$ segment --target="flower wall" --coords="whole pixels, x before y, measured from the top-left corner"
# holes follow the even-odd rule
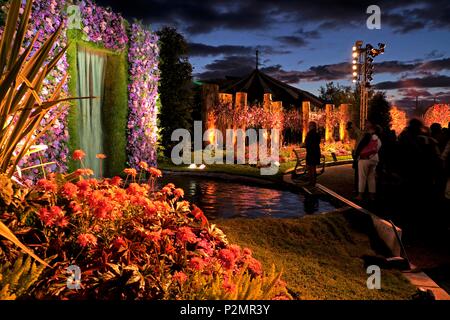
[[[59,25],[63,24],[63,30],[54,50],[62,48],[73,39],[67,39],[68,21],[67,7],[74,4],[79,6],[81,17],[81,31],[85,40],[98,46],[116,52],[123,52],[128,49],[129,77],[129,122],[128,131],[122,134],[129,136],[127,149],[129,164],[135,167],[142,160],[155,165],[156,157],[157,130],[156,126],[157,112],[156,107],[158,80],[158,57],[157,36],[136,22],[130,25],[120,14],[115,13],[109,9],[98,6],[91,0],[76,1],[68,0],[40,0],[34,2],[31,20],[33,24],[26,37],[30,41],[35,34],[39,34],[35,48],[40,47],[41,43],[56,31]],[[69,105],[60,105],[52,110],[42,124],[44,126],[49,120],[58,115],[59,119],[55,123],[53,130],[44,135],[37,143],[49,146],[45,153],[31,155],[22,166],[26,167],[36,165],[45,162],[56,162],[46,168],[50,172],[66,172],[68,168],[69,140]],[[41,94],[45,97],[53,92],[53,88],[62,81],[69,68],[66,54],[59,63],[56,69],[45,81],[45,87]],[[69,95],[70,89],[67,81],[63,89],[63,97]],[[58,114],[61,107],[65,108],[61,117]],[[34,174],[39,174],[39,169],[34,169]]]
[[[157,36],[149,31],[144,29],[140,24],[134,23],[131,28],[131,38],[129,50],[130,73],[129,98],[128,141],[128,153],[131,155],[129,160],[131,167],[137,167],[140,161],[145,161],[153,166],[156,165],[156,146],[158,138],[157,121],[157,109],[156,102],[158,98],[158,82],[159,78],[158,67],[158,59],[159,49],[157,44],[158,40]]]

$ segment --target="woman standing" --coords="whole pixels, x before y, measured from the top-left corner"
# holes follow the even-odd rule
[[[317,165],[320,165],[321,153],[320,146],[321,138],[317,130],[317,124],[314,122],[309,122],[309,131],[307,135],[305,140],[306,156],[306,161],[307,169],[309,177],[309,186],[316,186],[317,170]]]
[[[379,162],[379,156],[378,154],[381,147],[381,142],[380,137],[382,130],[380,126],[375,126],[368,122],[367,123],[367,132],[358,147],[356,152],[358,157],[358,179],[359,177],[358,190],[359,194],[356,199],[361,201],[365,192],[367,186],[368,186],[369,194],[371,200],[375,200],[376,190],[376,168]]]

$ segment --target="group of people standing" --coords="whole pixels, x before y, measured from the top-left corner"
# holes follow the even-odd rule
[[[367,121],[364,133],[354,126],[352,122],[347,123],[346,130],[352,144],[355,174],[355,182],[356,200],[363,200],[367,190],[369,200],[375,200],[377,189],[381,178],[383,183],[389,183],[390,179],[395,179],[404,191],[412,195],[418,193],[422,196],[427,195],[443,198],[450,190],[449,178],[450,174],[450,132],[448,128],[443,128],[438,124],[434,124],[427,129],[419,119],[412,119],[409,124],[398,137],[394,130],[385,131],[380,126]],[[320,149],[321,137],[315,122],[310,122],[309,129],[304,145],[307,151],[306,161],[310,184],[315,186],[317,173],[316,168],[320,163],[321,153]]]
[[[448,128],[444,128],[439,124],[435,123],[428,128],[418,119],[412,119],[407,127],[397,136],[394,130],[384,131],[380,126],[367,122],[365,132],[359,133],[357,128],[354,128],[350,121],[347,125],[347,131],[354,144],[354,150],[353,154],[358,193],[357,199],[361,201],[367,187],[369,194],[369,198],[374,200],[378,184],[396,184],[402,192],[411,196],[418,196],[436,200],[443,199],[448,191],[448,181],[450,170],[450,133]]]

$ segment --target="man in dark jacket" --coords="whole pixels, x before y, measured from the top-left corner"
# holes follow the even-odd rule
[[[306,156],[306,163],[309,176],[309,183],[312,187],[316,185],[317,173],[317,166],[320,165],[321,153],[320,144],[321,138],[317,130],[317,124],[314,122],[309,122],[309,131],[307,135],[305,140]]]

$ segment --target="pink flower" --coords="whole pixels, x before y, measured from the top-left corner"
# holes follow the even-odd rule
[[[205,267],[206,266],[206,262],[201,258],[197,257],[194,257],[190,260],[189,265],[191,269],[198,271],[202,271]]]
[[[237,258],[232,250],[228,249],[223,249],[219,251],[219,259],[226,270],[233,270],[236,263],[236,258]]]
[[[182,242],[195,243],[198,241],[196,235],[193,233],[191,228],[189,227],[180,227],[177,233],[177,238]]]

